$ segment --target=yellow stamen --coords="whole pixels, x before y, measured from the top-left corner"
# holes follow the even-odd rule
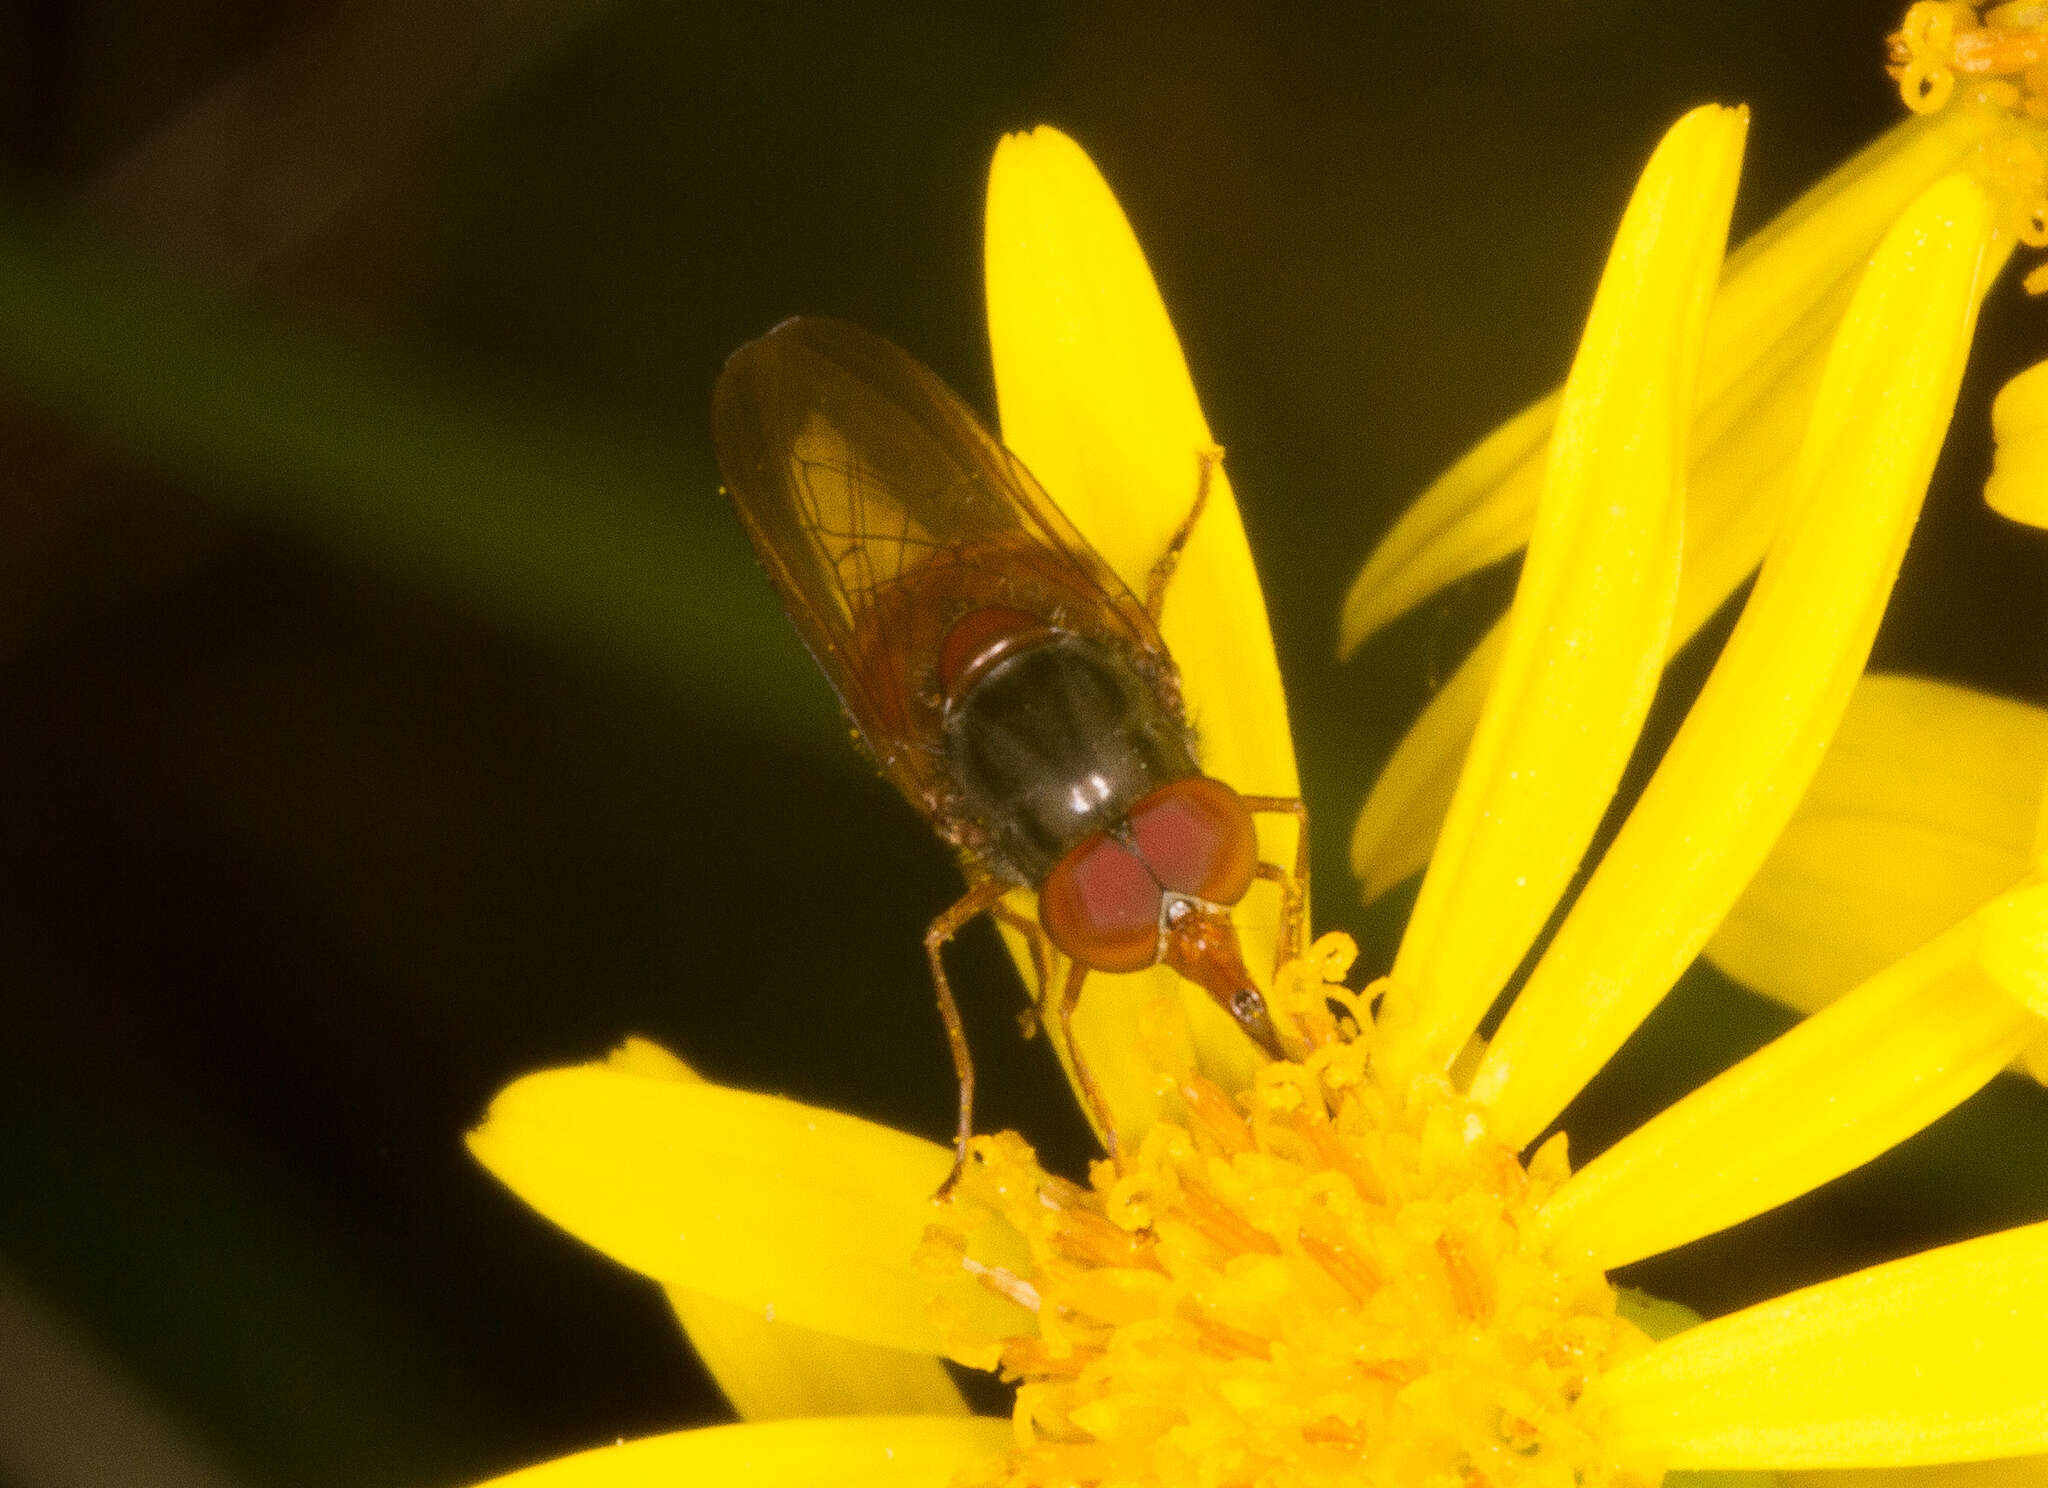
[[[1012,1488],[1082,1482],[1411,1486],[1429,1482],[1635,1484],[1655,1481],[1657,1460],[1615,1453],[1577,1406],[1597,1374],[1649,1346],[1598,1272],[1570,1251],[1554,1255],[1537,1214],[1564,1174],[1552,1148],[1534,1178],[1442,1078],[1423,1077],[1398,1090],[1368,1068],[1372,1028],[1330,1016],[1323,997],[1339,991],[1298,965],[1280,978],[1283,1007],[1307,1047],[1298,1061],[1273,1064],[1238,1102],[1200,1078],[1180,1085],[1186,1120],[1154,1126],[1125,1174],[1100,1164],[1087,1190],[1041,1173],[1016,1137],[985,1138],[926,1251],[960,1258],[1024,1240],[1032,1254],[1021,1281],[1037,1293],[1037,1333],[1002,1338],[953,1327],[956,1357],[995,1360],[1018,1387],[1015,1450],[973,1481]],[[1319,971],[1348,964],[1348,944],[1331,939],[1312,953]],[[1101,1239],[1107,1229],[1129,1237],[1123,1255]],[[1071,1241],[1090,1236],[1085,1259]]]
[[[1902,100],[1917,113],[1930,114],[1961,106],[2004,113],[2029,126],[2048,119],[2048,6],[2029,0],[1997,6],[1980,16],[1977,5],[1956,0],[1921,0],[1907,10],[1899,30],[1888,38],[1889,73],[1899,83]],[[1983,148],[1984,174],[2006,204],[2006,221],[2011,231],[2028,247],[2048,247],[2048,152],[2034,129],[2004,133]],[[2037,268],[2023,280],[2026,291],[2037,294],[2048,289],[2048,274]]]

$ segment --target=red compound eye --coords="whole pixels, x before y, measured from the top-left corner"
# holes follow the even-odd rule
[[[1208,777],[1190,776],[1162,786],[1140,801],[1131,814],[1130,826],[1145,863],[1163,888],[1221,905],[1235,904],[1249,888],[1258,858],[1256,831],[1250,810],[1233,788]]]
[[[1156,963],[1162,893],[1145,863],[1113,839],[1098,835],[1073,848],[1053,869],[1039,890],[1039,924],[1063,953],[1094,970],[1113,973],[1138,971]]]

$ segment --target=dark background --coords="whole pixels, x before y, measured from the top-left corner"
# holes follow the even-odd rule
[[[793,311],[843,314],[899,340],[988,407],[978,234],[986,161],[1001,131],[1056,122],[1093,152],[1147,246],[1230,466],[1269,594],[1315,823],[1320,920],[1360,932],[1375,970],[1389,957],[1401,907],[1357,908],[1342,847],[1377,763],[1511,581],[1482,575],[1340,668],[1331,659],[1338,598],[1374,536],[1443,463],[1562,374],[1621,202],[1661,129],[1696,102],[1747,101],[1755,109],[1737,231],[1754,225],[1898,115],[1879,58],[1894,12],[1868,3],[1361,5],[1348,20],[1250,4],[821,7],[545,0],[170,1],[28,5],[0,12],[0,1285],[0,1481],[45,1484],[453,1484],[600,1441],[719,1418],[721,1408],[650,1287],[533,1218],[468,1160],[458,1139],[507,1079],[647,1033],[721,1077],[943,1135],[954,1098],[917,937],[959,881],[940,845],[859,759],[715,490],[704,413],[724,353]],[[2048,1100],[2006,1079],[1930,1135],[1796,1207],[1641,1270],[1640,1282],[1710,1311],[1934,1241],[2048,1214]],[[1996,291],[1950,444],[1877,659],[2048,703],[2048,546],[1982,510],[1990,393],[2048,348],[2048,310]],[[1789,1019],[1708,973],[1693,974],[1571,1120],[1580,1157]],[[1071,1168],[1086,1148],[1042,1048],[1014,1036],[1020,988],[980,930],[958,952],[991,1124],[1022,1125]]]

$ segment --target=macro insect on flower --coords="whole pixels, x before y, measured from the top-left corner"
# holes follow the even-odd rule
[[[927,370],[888,342],[847,323],[814,317],[790,320],[732,355],[714,391],[714,428],[728,491],[796,623],[884,771],[960,853],[971,877],[968,892],[930,926],[925,944],[959,1084],[956,1175],[971,1136],[973,1067],[942,959],[943,945],[969,920],[988,912],[1028,942],[1037,995],[1107,1145],[1116,1152],[1115,1127],[1088,1064],[1071,1041],[1072,1016],[1090,972],[1133,973],[1162,963],[1205,990],[1261,1048],[1282,1054],[1263,996],[1245,966],[1229,911],[1261,877],[1281,891],[1280,957],[1299,955],[1307,831],[1299,798],[1246,796],[1198,770],[1176,670],[1157,629],[1174,570],[1206,507],[1218,454],[1195,451],[1190,509],[1147,575],[1142,604],[966,407]],[[1260,860],[1255,813],[1285,813],[1298,823],[1294,871]],[[1004,902],[1025,886],[1036,891],[1035,916]],[[1052,950],[1069,957],[1070,971],[1054,991]]]
[[[1785,826],[1851,700],[1947,425],[1982,297],[2045,196],[2038,6],[1913,10],[1899,80],[1921,114],[1842,169],[1721,264],[1747,121],[1740,109],[1696,109],[1664,136],[1629,201],[1565,387],[1484,443],[1431,491],[1373,564],[1389,582],[1346,615],[1354,639],[1483,551],[1528,543],[1514,608],[1383,776],[1359,828],[1368,880],[1428,868],[1390,975],[1354,990],[1343,938],[1326,936],[1276,978],[1268,1002],[1283,1058],[1257,1059],[1230,1020],[1159,973],[1076,1011],[1073,1038],[1104,1081],[1121,1148],[1082,1184],[1045,1172],[1019,1135],[977,1137],[949,1203],[932,1202],[948,1149],[834,1113],[697,1081],[675,1057],[633,1040],[608,1062],[528,1076],[499,1095],[471,1147],[512,1189],[586,1241],[659,1281],[745,1421],[603,1448],[512,1475],[524,1487],[697,1482],[1068,1485],[1655,1484],[1671,1468],[2048,1479],[2048,1225],[2030,1225],[1878,1265],[1710,1321],[1618,1292],[1605,1273],[1753,1216],[1869,1160],[1977,1090],[2040,1037],[2048,963],[2042,842],[2025,877],[1575,1171],[1561,1132],[1527,1150],[1708,941]],[[1126,584],[1139,585],[1186,513],[1189,460],[1211,442],[1140,253],[1108,190],[1072,141],[1046,129],[1003,142],[989,188],[989,297],[1003,436]],[[1292,775],[1255,585],[1220,473],[1160,624],[1191,693],[1206,689],[1204,769]],[[1753,567],[1757,583],[1689,716],[1490,1041],[1474,1033],[1564,895],[1617,786],[1669,648]],[[2048,505],[2011,487],[2041,467],[2044,393],[2028,373],[1999,405],[2005,510]],[[973,1417],[938,1359],[997,1371],[1017,1389],[1008,1419]]]

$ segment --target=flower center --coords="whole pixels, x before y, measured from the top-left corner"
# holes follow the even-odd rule
[[[2048,123],[2048,0],[2015,0],[1979,14],[1979,6],[1957,0],[1919,0],[1906,10],[1899,30],[1888,37],[1888,73],[1898,82],[1903,101],[1917,113],[1934,114],[1953,105],[1989,108],[2011,115],[2017,127],[1994,136],[1984,147],[1985,172],[2007,202],[2013,232],[2028,247],[2048,247],[2048,149],[2044,149],[2044,123]],[[2048,264],[2028,274],[2024,287],[2032,294],[2048,292]]]
[[[1179,1083],[1184,1119],[1149,1130],[1125,1173],[1099,1162],[1086,1189],[1045,1173],[1016,1134],[981,1139],[948,1217],[927,1233],[923,1261],[948,1284],[990,1288],[1016,1305],[1017,1331],[1004,1338],[966,1324],[971,1309],[938,1302],[956,1358],[1015,1381],[1018,1447],[978,1480],[992,1484],[1332,1485],[1655,1483],[1657,1465],[1616,1463],[1576,1405],[1591,1377],[1647,1342],[1616,1313],[1616,1293],[1592,1265],[1549,1253],[1535,1207],[1567,1175],[1561,1138],[1540,1149],[1528,1167],[1487,1133],[1479,1110],[1438,1077],[1391,1091],[1372,1073],[1369,1004],[1334,982],[1351,960],[1347,941],[1332,936],[1282,978],[1276,1001],[1291,1012],[1299,1059],[1270,1063],[1239,1100],[1199,1077]]]

